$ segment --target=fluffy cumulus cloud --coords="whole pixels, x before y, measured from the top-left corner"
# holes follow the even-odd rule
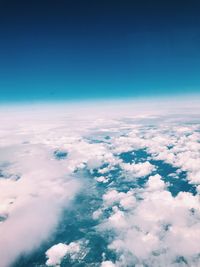
[[[106,206],[113,206],[113,204],[118,203],[123,207],[126,208],[133,207],[135,205],[136,201],[132,191],[131,190],[126,193],[122,192],[118,192],[117,190],[113,189],[112,189],[103,195],[103,199]]]
[[[200,248],[199,244],[200,228],[200,111],[198,106],[188,106],[187,112],[183,109],[184,103],[178,107],[173,107],[170,114],[167,105],[155,109],[151,103],[147,109],[147,103],[129,104],[93,107],[62,106],[3,107],[0,111],[0,256],[2,267],[9,267],[22,255],[29,255],[55,234],[58,225],[62,219],[63,212],[69,209],[73,210],[74,201],[79,193],[86,197],[87,190],[91,190],[87,200],[90,207],[86,221],[91,220],[92,233],[106,240],[99,257],[94,257],[94,262],[89,258],[95,248],[90,247],[92,234],[86,234],[91,230],[84,225],[79,231],[84,231],[84,238],[89,241],[83,243],[74,236],[74,240],[53,243],[46,252],[46,261],[38,264],[49,266],[59,266],[65,258],[69,257],[74,263],[78,262],[86,266],[93,264],[104,267],[153,266],[200,266]],[[81,217],[77,216],[73,221],[75,228],[80,226]],[[79,212],[83,209],[79,203]]]
[[[46,261],[46,265],[49,266],[60,266],[60,264],[63,258],[67,255],[71,256],[72,258],[76,258],[76,254],[77,256],[80,250],[80,245],[79,243],[71,242],[71,243],[67,245],[67,244],[60,243],[53,246],[46,252],[46,257],[49,259]]]
[[[129,164],[131,163],[122,163],[121,165],[122,169],[123,169],[128,172],[132,174],[132,176],[138,178],[136,177],[141,177],[146,176],[151,173],[154,169],[154,166],[150,163],[148,161],[143,163],[142,162],[140,163],[134,164],[136,163]]]
[[[116,266],[126,266],[138,264],[148,266],[174,266],[178,265],[180,258],[183,257],[189,266],[198,266],[199,262],[199,253],[200,249],[198,239],[200,232],[200,216],[199,195],[193,195],[187,192],[181,192],[175,197],[167,190],[164,183],[159,175],[151,176],[143,189],[137,189],[127,192],[126,194],[112,190],[107,193],[103,196],[104,202],[104,209],[109,206],[112,206],[112,212],[107,218],[102,221],[101,230],[105,230],[105,227],[115,232],[115,236],[112,242],[110,243],[109,248],[116,251],[120,255]],[[125,210],[120,205],[116,206],[118,201],[127,200],[127,195],[135,195],[135,199],[138,199],[131,209]],[[184,265],[184,262],[180,262],[181,266]]]

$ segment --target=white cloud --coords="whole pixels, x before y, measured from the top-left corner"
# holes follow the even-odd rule
[[[46,257],[49,259],[46,261],[46,265],[49,266],[60,266],[61,262],[65,256],[69,254],[72,258],[75,258],[77,254],[78,254],[80,250],[80,246],[79,243],[73,242],[71,242],[71,243],[67,245],[67,244],[60,243],[53,246],[49,249],[46,252]]]
[[[165,187],[165,183],[161,180],[161,176],[158,174],[157,174],[153,176],[150,176],[146,185],[147,185],[149,190],[161,190]]]
[[[102,183],[106,183],[110,180],[106,178],[103,176],[99,176],[101,177],[97,177],[96,180],[97,182]]]
[[[155,109],[153,104],[143,103],[135,103],[111,105],[95,107],[62,106],[36,106],[16,108],[0,108],[0,168],[6,177],[0,179],[0,216],[6,219],[0,222],[0,255],[2,267],[7,267],[11,264],[23,253],[28,253],[37,248],[54,232],[61,217],[62,211],[68,207],[80,189],[85,189],[84,180],[76,177],[73,172],[78,169],[86,168],[91,172],[107,163],[106,167],[97,171],[104,176],[96,178],[97,183],[106,183],[106,190],[103,194],[103,205],[93,213],[93,218],[102,221],[103,229],[107,227],[115,232],[115,237],[109,247],[117,251],[119,257],[117,262],[104,261],[102,266],[129,266],[133,263],[138,266],[147,263],[151,266],[176,266],[175,259],[180,253],[184,256],[191,267],[196,260],[199,249],[199,194],[194,196],[190,193],[182,192],[173,198],[162,179],[159,175],[151,175],[156,168],[148,161],[136,163],[124,163],[119,158],[119,153],[140,149],[146,149],[151,158],[164,161],[179,169],[178,176],[181,171],[186,171],[188,181],[196,185],[199,193],[200,175],[200,128],[197,120],[199,115],[199,106],[191,106],[185,111],[185,102],[179,106],[173,106],[169,113],[167,104],[159,104],[159,108]],[[114,169],[118,164],[127,178],[138,178],[149,175],[149,179],[144,188],[130,188],[128,192],[121,192],[119,188],[115,187],[116,182],[120,183],[120,179],[112,180],[106,173]],[[49,264],[54,261],[58,265],[61,258],[65,255],[69,245],[59,244],[56,250],[50,250],[48,258]],[[56,149],[67,151],[67,157],[61,161],[55,160],[54,153]],[[92,137],[103,139],[106,134],[111,138],[105,142],[94,143],[87,141]],[[107,208],[111,210],[109,216],[104,213]]]
[[[156,168],[151,163],[147,161],[148,162],[132,163],[121,163],[120,166],[123,170],[127,171],[134,178],[146,176],[152,173],[152,171]]]
[[[46,263],[47,266],[56,266],[60,265],[61,262],[65,255],[67,254],[68,250],[68,246],[66,244],[60,243],[56,245],[55,245],[49,249],[46,253],[46,255],[48,259]]]
[[[104,261],[101,263],[101,267],[115,267],[116,266],[113,262],[109,261]]]
[[[126,227],[126,222],[125,213],[122,211],[116,206],[114,206],[113,209],[113,214],[109,217],[108,221],[108,225],[109,224],[116,228],[121,228]]]
[[[62,163],[53,159],[48,147],[41,145],[20,145],[13,148],[14,149],[1,148],[2,156],[11,164],[6,168],[10,173],[20,173],[20,179],[16,181],[0,178],[0,214],[6,214],[7,218],[0,226],[0,233],[1,237],[0,241],[1,267],[7,266],[11,263],[23,252],[30,252],[33,248],[37,248],[54,230],[60,219],[62,209],[67,207],[80,187],[80,183],[72,177],[68,171]]]
[[[159,266],[164,265],[169,266],[173,266],[173,264],[179,256],[183,256],[191,267],[194,258],[198,258],[199,250],[200,252],[198,238],[200,232],[199,209],[199,196],[195,196],[190,193],[181,192],[175,197],[172,196],[165,186],[159,175],[150,176],[145,188],[132,190],[131,193],[136,195],[138,200],[135,205],[131,209],[124,211],[117,207],[113,206],[113,212],[106,220],[104,219],[99,229],[103,231],[107,228],[115,230],[115,235],[114,240],[110,243],[109,248],[114,250],[120,255],[126,256],[119,259],[118,266],[127,266],[137,264],[148,264],[151,266]],[[104,196],[104,205],[114,205],[112,201],[108,202]],[[118,198],[114,190],[113,198],[109,197],[109,200]],[[190,211],[195,210],[196,216]]]

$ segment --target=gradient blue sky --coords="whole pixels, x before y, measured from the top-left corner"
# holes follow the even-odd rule
[[[188,93],[200,93],[200,4],[199,0],[181,1],[177,0],[159,1],[127,1],[93,0],[89,1],[77,0],[25,0],[6,0],[0,2],[0,101],[63,100],[98,99],[108,99],[123,97],[141,97],[169,95]]]

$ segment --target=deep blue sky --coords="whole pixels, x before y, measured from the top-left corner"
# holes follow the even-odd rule
[[[200,92],[200,0],[192,0],[182,1],[178,0],[158,1],[95,0],[88,1],[82,0],[24,0],[8,1],[0,0],[0,101],[33,100],[61,100],[65,99],[74,100],[96,98],[109,98],[162,95],[189,92],[196,93]]]

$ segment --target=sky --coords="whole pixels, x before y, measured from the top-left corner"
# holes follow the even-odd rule
[[[84,0],[59,0],[55,1],[49,0],[0,0],[0,102],[26,101],[73,100],[128,98],[163,96],[164,95],[171,96],[183,94],[196,94],[200,92],[200,15],[200,4],[198,0],[184,1],[173,0],[163,1],[126,1],[98,0],[94,1]]]

